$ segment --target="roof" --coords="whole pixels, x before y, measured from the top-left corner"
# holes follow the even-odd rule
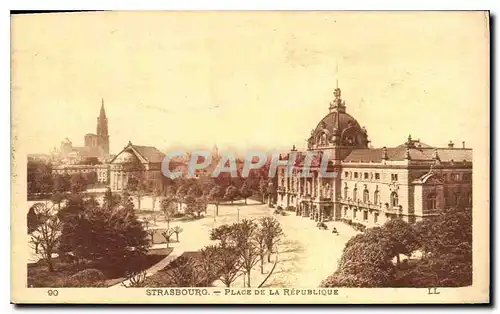
[[[334,111],[327,114],[316,126],[315,130],[322,129],[323,124],[331,133],[337,126],[337,116],[338,118],[338,125],[340,131],[350,126],[355,126],[361,128],[357,120],[349,114],[344,112],[338,112]]]
[[[160,151],[156,148],[152,146],[142,146],[132,145],[133,148],[146,159],[149,161],[147,162],[156,163],[161,163],[165,155],[164,153]]]
[[[140,155],[141,159],[145,160],[149,163],[161,163],[166,155],[160,151],[156,148],[152,146],[144,146],[134,145],[129,142],[127,146],[119,153],[111,159],[110,163],[112,163],[123,153],[127,151],[131,151],[135,154]]]
[[[433,160],[435,149],[437,151],[440,161],[445,162],[455,161],[456,162],[464,162],[462,161],[472,162],[472,149],[454,148],[435,148],[428,146],[430,147],[413,148],[409,148],[410,160]],[[343,160],[346,162],[381,162],[384,148],[371,148],[366,149],[355,149]],[[390,148],[386,148],[388,160],[399,161],[405,160],[406,150],[407,149],[405,145],[401,145],[399,146]]]

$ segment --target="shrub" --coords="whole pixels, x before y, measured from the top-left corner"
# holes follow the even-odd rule
[[[352,225],[352,220],[343,218],[340,220],[344,223],[349,224],[347,225]]]
[[[103,281],[106,279],[104,275],[100,270],[94,269],[86,269],[76,273],[69,277],[64,286],[71,287],[103,287]]]
[[[363,232],[366,230],[366,226],[360,223],[355,222],[350,225],[356,230]]]

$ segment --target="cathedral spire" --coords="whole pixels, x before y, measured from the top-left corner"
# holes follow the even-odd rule
[[[104,106],[104,101],[102,97],[101,102],[101,106],[100,113],[99,117],[102,118],[106,118],[106,116]]]
[[[101,156],[108,156],[109,154],[109,144],[108,123],[108,119],[107,119],[104,107],[104,101],[105,100],[101,99],[101,106],[99,115],[97,119],[97,128],[98,146],[101,152]]]

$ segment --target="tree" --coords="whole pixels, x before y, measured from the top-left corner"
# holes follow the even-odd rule
[[[221,244],[217,246],[217,262],[219,278],[224,285],[228,288],[234,282],[240,273],[241,265],[240,257],[236,248],[231,246],[229,247]]]
[[[37,229],[39,225],[43,223],[42,217],[40,215],[40,209],[38,209],[40,203],[36,203],[32,206],[31,206],[27,214],[27,224],[28,234],[30,234]]]
[[[189,195],[196,198],[201,196],[203,193],[203,192],[197,183],[190,185],[189,189],[188,187],[187,195]]]
[[[259,255],[260,264],[260,268],[261,274],[265,273],[263,271],[264,259],[267,252],[268,251],[266,243],[266,235],[263,229],[261,227],[256,233],[254,241]]]
[[[127,277],[128,284],[122,281],[122,285],[126,287],[127,288],[134,288],[145,287],[147,283],[146,278],[147,278],[147,274],[146,270],[142,270],[142,271],[130,273]]]
[[[120,201],[120,206],[129,210],[133,210],[134,208],[134,204],[131,197],[130,196],[129,192],[125,190],[126,191],[123,191]]]
[[[179,210],[181,210],[182,203],[185,199],[186,195],[187,195],[188,187],[186,184],[181,184],[176,191],[176,198],[178,202],[179,206]]]
[[[175,200],[172,196],[168,196],[163,199],[161,204],[161,208],[164,218],[167,223],[167,228],[169,228],[169,225],[173,215],[175,214],[175,206],[174,202]]]
[[[195,287],[200,286],[203,282],[205,278],[202,271],[199,271],[199,266],[194,262],[192,258],[188,258],[182,255],[181,255],[170,263],[167,267],[167,271],[165,273],[172,281],[177,287]]]
[[[110,210],[112,208],[113,208],[119,204],[120,204],[120,196],[112,193],[110,188],[108,186],[103,197],[103,207]]]
[[[265,197],[267,196],[268,186],[266,181],[262,178],[261,178],[259,182],[259,189],[262,199],[262,204],[266,203],[265,202]]]
[[[237,188],[234,186],[232,185],[228,187],[227,188],[224,195],[224,199],[227,201],[231,201],[232,204],[234,201],[238,196],[239,192]]]
[[[176,235],[176,241],[179,242],[179,234],[182,233],[183,229],[179,226],[176,226],[172,229],[173,231]]]
[[[185,205],[184,210],[184,212],[186,215],[195,216],[196,207],[198,206],[197,203],[197,201],[195,197],[190,195],[186,195],[184,198]]]
[[[92,185],[98,183],[98,176],[96,172],[94,171],[93,171],[86,173],[84,176],[85,179],[87,184],[90,185]]]
[[[226,247],[231,239],[234,239],[233,233],[234,231],[234,227],[232,227],[226,224],[225,224],[211,230],[210,236],[210,240],[219,240],[221,244],[222,247]]]
[[[356,235],[347,242],[335,273],[322,282],[321,287],[385,287],[390,286],[394,279],[395,271],[391,261],[392,255],[391,248],[392,244],[385,237],[385,231],[377,227],[369,229],[364,233]]]
[[[71,186],[71,191],[74,192],[80,192],[85,191],[87,183],[86,179],[82,173],[76,173],[72,175],[70,180]]]
[[[199,256],[197,264],[202,273],[202,279],[200,280],[204,286],[208,286],[214,279],[218,277],[219,267],[219,260],[218,247],[213,245],[208,245],[210,246],[206,246],[199,251]]]
[[[53,189],[53,185],[52,164],[44,161],[38,160],[29,159],[27,165],[27,188],[28,194],[34,194],[38,193],[44,196],[50,193]]]
[[[276,244],[280,241],[281,237],[284,235],[282,230],[281,225],[275,218],[271,217],[262,217],[260,220],[261,230],[267,250],[268,262],[271,262],[270,257]]]
[[[62,193],[70,191],[71,187],[71,183],[70,181],[71,177],[67,174],[59,174],[54,176],[53,181],[53,192],[58,192]]]
[[[174,234],[174,231],[170,228],[160,234],[164,237],[167,244],[167,249],[169,246],[171,236]]]
[[[135,176],[131,176],[127,179],[126,190],[132,193],[136,192],[139,187],[139,181],[137,177]]]
[[[173,185],[169,185],[166,190],[166,196],[171,196],[169,197],[175,198],[176,194],[176,190],[174,186]]]
[[[64,195],[58,191],[57,191],[53,193],[51,197],[51,201],[56,205],[58,206],[58,210],[62,209],[61,208],[61,203],[64,199]]]
[[[472,209],[459,207],[453,208],[442,209],[439,215],[421,223],[418,223],[415,227],[417,238],[419,242],[418,246],[426,253],[416,267],[397,283],[401,286],[447,286],[452,287],[472,285]],[[419,279],[412,277],[412,276],[420,275]]]
[[[33,206],[34,212],[39,219],[40,223],[32,233],[31,238],[32,243],[35,247],[35,250],[46,263],[49,272],[54,272],[52,257],[59,242],[60,238],[60,234],[62,227],[62,223],[52,206],[48,206],[47,202],[43,203],[38,203]]]
[[[193,212],[196,213],[197,217],[199,218],[201,217],[201,213],[206,212],[207,206],[207,201],[205,197],[201,196],[197,198],[196,197],[193,209]]]
[[[245,273],[247,277],[247,287],[251,287],[251,270],[256,264],[259,260],[259,252],[258,248],[254,244],[254,238],[256,234],[257,230],[257,225],[251,220],[243,219],[241,223],[233,224],[232,228],[234,228],[232,234],[234,238],[235,247],[240,257],[241,262],[241,266]]]
[[[151,240],[151,244],[154,244],[154,236],[158,231],[158,229],[154,228],[154,226],[153,217],[149,216],[147,216],[143,218],[143,223],[145,227],[146,233],[150,236]]]
[[[149,186],[146,182],[146,181],[142,176],[141,174],[138,175],[130,176],[127,182],[127,190],[131,192],[132,194],[136,196],[138,203],[138,208],[140,211],[141,207],[141,201],[142,197],[150,192],[149,187]]]
[[[221,187],[217,185],[211,189],[209,193],[208,198],[214,202],[215,206],[215,211],[214,216],[218,216],[218,209],[220,202],[222,199],[224,195],[224,193]]]
[[[245,202],[246,205],[247,203],[247,198],[251,196],[253,194],[251,189],[247,186],[247,183],[243,183],[239,191],[239,194],[244,198]]]
[[[64,214],[64,226],[61,235],[61,240],[62,244],[60,250],[64,253],[71,252],[78,260],[85,259],[95,261],[109,266],[119,262],[130,255],[140,255],[145,254],[149,245],[146,231],[134,212],[130,207],[117,205],[111,208],[104,206],[100,206],[94,202],[80,202],[77,201],[73,205],[72,201],[67,205],[68,209]]]
[[[397,266],[400,267],[400,254],[410,255],[413,250],[415,249],[416,243],[415,231],[413,229],[409,224],[404,221],[400,219],[393,219],[388,221],[384,224],[382,228],[385,233],[385,237],[388,241],[389,245],[389,249],[393,255],[397,257]]]
[[[273,183],[271,181],[269,182],[268,183],[266,193],[268,196],[268,205],[270,206],[272,205],[275,198],[276,193],[276,189]]]

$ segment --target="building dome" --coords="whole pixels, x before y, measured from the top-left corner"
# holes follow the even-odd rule
[[[334,93],[335,99],[330,105],[329,109],[330,111],[318,124],[315,129],[312,130],[308,143],[309,148],[319,148],[333,146],[344,146],[358,148],[364,148],[368,147],[369,140],[368,142],[366,129],[362,128],[356,119],[349,114],[345,112],[345,102],[340,99],[340,89],[337,88]]]

